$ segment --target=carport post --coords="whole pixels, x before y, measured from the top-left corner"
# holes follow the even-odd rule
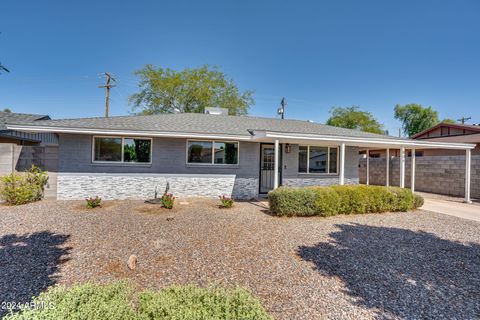
[[[345,143],[343,143],[341,144],[340,153],[340,172],[339,183],[340,185],[344,185],[345,181],[344,182],[345,174]]]
[[[415,153],[415,149],[412,149],[411,152],[411,191],[414,192],[415,190],[415,162],[416,158]]]
[[[471,181],[471,151],[470,149],[466,149],[466,161],[465,180],[465,202],[467,203],[471,203],[470,193]]]
[[[279,143],[279,139],[275,140],[274,149],[274,189],[278,188],[279,184]]]
[[[366,152],[366,185],[369,185],[369,157],[370,159],[369,153],[369,149],[367,149]]]
[[[400,150],[400,187],[403,188],[405,187],[405,147],[401,147]]]
[[[389,184],[389,175],[390,159],[390,155],[389,148],[387,148],[386,151],[386,185],[388,188]]]

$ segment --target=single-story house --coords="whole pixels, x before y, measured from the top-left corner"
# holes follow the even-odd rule
[[[471,150],[473,155],[480,155],[480,125],[471,125],[451,123],[440,123],[425,130],[411,137],[412,139],[436,142],[470,143],[476,145],[475,149]],[[422,155],[429,156],[458,155],[463,153],[458,150],[452,150],[433,149],[429,150],[424,150]]]
[[[37,133],[23,132],[7,129],[6,123],[14,123],[18,122],[25,123],[32,123],[41,120],[50,120],[49,115],[31,114],[19,113],[0,111],[0,143],[12,143],[18,145],[56,145],[58,141],[57,136],[53,133]]]
[[[83,199],[90,196],[99,196],[106,199],[152,198],[156,189],[160,195],[168,184],[171,192],[178,196],[216,196],[226,194],[241,199],[256,198],[281,185],[294,186],[345,184],[358,184],[359,148],[401,149],[401,168],[403,185],[405,178],[405,149],[438,148],[463,150],[467,156],[466,171],[466,200],[469,201],[470,151],[476,146],[471,144],[438,142],[404,139],[329,126],[308,121],[241,116],[184,113],[56,120],[45,120],[26,123],[19,122],[7,124],[9,130],[39,133],[55,133],[59,136],[57,195],[58,199]]]

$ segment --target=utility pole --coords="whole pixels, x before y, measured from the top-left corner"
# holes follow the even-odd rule
[[[283,97],[282,96],[281,105],[278,109],[277,112],[277,114],[281,115],[281,119],[284,119],[285,111],[285,107],[287,104],[285,102],[285,98]]]
[[[99,86],[99,88],[105,88],[106,90],[105,110],[105,117],[108,117],[109,115],[109,102],[110,90],[111,88],[116,86],[116,85],[111,83],[112,81],[115,82],[117,81],[107,72],[106,72],[101,75],[105,76],[106,80],[106,84],[102,86]]]
[[[456,120],[462,123],[462,124],[466,124],[464,123],[472,118],[470,117],[461,117],[463,118]]]

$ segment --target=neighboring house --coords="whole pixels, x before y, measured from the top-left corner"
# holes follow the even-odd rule
[[[168,184],[171,192],[178,196],[216,196],[226,194],[242,199],[255,198],[281,185],[298,186],[314,185],[355,184],[359,183],[358,170],[359,160],[358,153],[360,148],[409,148],[440,148],[470,150],[475,146],[469,144],[437,142],[403,139],[297,120],[286,120],[245,116],[230,116],[219,114],[193,114],[186,113],[140,116],[126,116],[103,118],[89,118],[8,123],[7,128],[24,132],[35,132],[54,133],[59,135],[57,199],[83,199],[89,196],[99,196],[106,199],[152,198],[156,188],[160,195]]]
[[[480,155],[480,125],[451,124],[449,123],[440,123],[413,136],[410,138],[417,140],[462,143],[469,143],[476,144],[476,148],[472,150],[472,154]],[[425,156],[452,155],[464,154],[463,152],[456,150],[444,150],[434,149],[432,150],[424,150],[423,153]]]
[[[440,123],[425,130],[411,137],[411,139],[418,140],[422,140],[434,142],[441,142],[464,143],[475,144],[476,148],[472,150],[472,155],[480,155],[480,125],[468,125],[460,124]],[[440,149],[416,149],[416,156],[438,156],[461,155],[465,154],[463,150]],[[369,149],[370,158],[384,158],[387,151],[380,149]],[[399,149],[394,150],[390,150],[390,156],[399,157]],[[366,150],[361,150],[360,152],[365,158]],[[410,151],[407,156],[411,156]]]
[[[0,143],[12,143],[18,145],[56,145],[59,141],[55,133],[29,133],[6,129],[6,123],[16,123],[14,122],[31,123],[41,120],[50,120],[50,116],[46,115],[30,114],[7,112],[0,112]]]

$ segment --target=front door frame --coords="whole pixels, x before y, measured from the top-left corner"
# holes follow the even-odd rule
[[[261,189],[262,183],[262,155],[263,151],[262,146],[265,145],[269,145],[275,148],[275,144],[273,143],[260,143],[259,162],[259,190],[258,190],[260,195],[264,195],[268,193],[268,191],[266,192],[262,192],[262,187]],[[282,182],[282,173],[283,153],[283,145],[279,143],[279,163],[277,164],[278,168],[279,182],[279,186],[281,186]]]

